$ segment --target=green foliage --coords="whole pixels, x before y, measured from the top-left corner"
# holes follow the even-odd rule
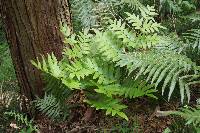
[[[197,12],[193,12],[195,13],[188,14],[190,15],[182,16],[182,18],[191,20],[194,24],[194,22],[199,22],[200,20],[200,14]]]
[[[11,117],[14,117],[15,120],[21,124],[23,124],[21,125],[25,128],[21,129],[20,128],[20,133],[29,133],[38,132],[37,125],[36,127],[33,123],[33,120],[31,120],[29,121],[26,115],[25,117],[23,114],[18,113],[14,111],[9,111],[11,112],[5,112],[4,114]]]
[[[179,41],[162,35],[159,30],[167,29],[156,22],[154,18],[157,14],[154,8],[150,6],[139,8],[137,13],[130,13],[126,12],[127,18],[124,20],[120,18],[120,19],[109,20],[109,24],[106,29],[87,29],[77,34],[69,34],[67,27],[63,27],[61,31],[64,32],[66,47],[63,51],[63,59],[59,62],[53,54],[48,54],[46,59],[43,55],[40,61],[38,58],[36,62],[32,61],[33,65],[45,73],[58,80],[60,84],[65,85],[67,90],[83,90],[86,94],[85,102],[98,109],[106,110],[106,114],[117,115],[127,120],[129,119],[124,112],[126,106],[120,103],[122,98],[129,98],[131,99],[146,96],[156,98],[154,93],[161,88],[163,96],[165,93],[167,88],[169,88],[168,97],[169,101],[174,91],[179,87],[181,100],[183,104],[186,94],[188,102],[190,101],[190,86],[199,82],[199,66],[188,57]],[[70,44],[71,49],[68,48]]]
[[[13,64],[12,63],[11,54],[10,56],[9,46],[6,40],[5,33],[4,35],[3,25],[0,19],[0,53],[1,51],[0,58],[0,83],[3,83],[2,89],[7,91],[8,90],[12,90],[16,91],[18,88],[16,80],[16,78]]]
[[[115,7],[120,5],[120,1],[116,0],[77,0],[71,0],[72,10],[73,21],[75,30],[77,31],[81,31],[80,30],[79,28],[88,29],[96,27],[102,28],[107,22],[108,18],[110,18],[115,17],[116,13]]]
[[[101,110],[106,110],[106,115],[112,114],[111,115],[113,116],[118,115],[123,118],[127,120],[128,120],[128,118],[124,112],[122,110],[128,107],[124,105],[119,103],[120,102],[116,99],[111,98],[103,95],[101,95],[100,98],[97,99],[96,97],[94,100],[86,100],[84,101],[90,105],[92,106],[90,107],[94,107],[97,109],[95,110],[103,109]]]
[[[132,26],[131,32],[127,27],[126,29],[127,24],[126,23],[122,23],[122,21],[121,19],[117,20],[115,20],[110,24],[109,29],[109,30],[114,31],[118,38],[122,39],[123,41],[123,43],[127,44],[127,46],[134,48],[142,48],[146,49],[151,47],[153,45],[157,44],[159,39],[159,36],[156,34],[158,33],[160,28],[165,29],[165,28],[155,21],[153,17],[156,15],[155,10],[152,8],[154,7],[147,6],[147,8],[145,11],[141,10],[141,17],[140,19],[140,15],[126,13],[128,17],[126,19]],[[133,31],[134,29],[134,33]]]
[[[140,31],[141,33],[146,34],[150,33],[159,32],[159,28],[164,28],[164,27],[160,25],[160,24],[155,21],[153,17],[158,14],[156,12],[155,14],[155,9],[153,7],[147,6],[147,10],[143,11],[142,9],[141,12],[141,19],[139,15],[135,16],[137,15],[133,14],[127,13],[128,17],[127,18],[128,22],[132,24],[132,27],[136,28],[135,29]]]
[[[38,58],[36,62],[32,61],[32,64],[47,74],[52,76],[58,80],[60,80],[62,84],[66,85],[67,88],[72,90],[76,89],[81,90],[88,92],[92,91],[97,95],[101,94],[101,103],[97,102],[97,99],[87,98],[85,101],[98,109],[102,109],[106,110],[106,114],[117,115],[127,120],[127,116],[122,111],[126,106],[119,103],[118,99],[123,97],[128,98],[135,98],[143,96],[147,96],[151,97],[156,98],[153,94],[157,90],[152,89],[153,85],[149,85],[145,82],[138,81],[134,81],[133,77],[130,75],[128,75],[128,69],[124,69],[126,68],[117,64],[122,58],[122,54],[124,53],[124,49],[126,49],[126,45],[124,45],[124,42],[129,42],[120,37],[120,33],[123,37],[124,30],[128,24],[121,25],[111,24],[113,28],[102,31],[95,29],[93,30],[95,34],[91,34],[86,30],[78,35],[72,34],[74,35],[69,36],[67,29],[61,29],[66,37],[64,42],[72,47],[71,49],[65,47],[63,54],[65,56],[62,61],[58,61],[53,54],[48,54],[46,60],[43,56],[40,62]],[[148,12],[146,11],[145,13],[141,11],[142,16],[141,22],[143,27],[140,29],[133,27],[139,34],[135,36],[136,40],[142,35],[144,39],[146,34],[157,32],[159,28],[163,28],[158,23],[154,24],[151,22],[155,21],[152,16],[156,14],[152,7],[148,7]],[[129,18],[127,19],[130,23],[134,23],[134,18],[131,18],[131,14],[128,14]],[[118,29],[114,26],[120,26],[119,34],[111,31]],[[143,30],[146,26],[148,30]],[[136,49],[133,46],[132,49]],[[93,88],[92,90],[89,88]]]
[[[175,118],[175,123],[174,123],[169,127],[167,128],[169,129],[165,131],[176,132],[183,132],[185,133],[190,132],[199,133],[200,129],[199,131],[200,123],[200,118],[199,116],[200,110],[199,106],[195,107],[185,106],[186,107],[182,108],[178,111],[170,111],[170,113],[169,114],[177,116],[178,116],[180,117],[175,117],[176,119]]]
[[[108,24],[108,20],[111,19],[122,18],[123,20],[124,16],[123,12],[127,11],[138,10],[144,10],[145,12],[146,7],[141,4],[139,0],[95,0],[71,0],[71,6],[73,19],[73,23],[75,31],[80,31],[80,29],[84,29],[99,28],[101,29],[106,27]]]
[[[96,18],[94,10],[93,11],[94,5],[95,3],[91,0],[73,0],[71,6],[72,4],[73,14],[76,15],[72,18],[76,19],[78,19],[74,17],[78,17],[79,20],[80,18],[80,24],[85,28],[90,28],[90,27],[95,25],[96,23]]]
[[[175,13],[182,11],[181,10],[180,6],[177,4],[179,3],[177,3],[172,0],[161,0],[160,3],[160,8],[159,6],[160,10],[160,11],[164,12]]]
[[[198,127],[200,123],[200,119],[199,112],[200,114],[200,109],[198,106],[197,108],[187,107],[188,108],[183,108],[179,111],[177,111],[170,114],[174,114],[182,117],[186,120],[186,125],[192,124],[197,127],[197,125]]]
[[[168,128],[167,128],[162,132],[165,133],[171,133],[171,130]]]
[[[61,112],[61,108],[60,101],[59,103],[55,97],[51,95],[46,95],[46,93],[43,99],[39,99],[38,97],[38,99],[34,101],[36,105],[37,109],[47,116],[51,118],[55,118],[59,116]]]
[[[157,98],[151,94],[157,91],[153,88],[151,88],[155,85],[149,85],[143,81],[137,80],[133,82],[132,83],[130,79],[127,81],[131,83],[126,83],[122,85],[117,84],[113,84],[104,86],[98,86],[98,89],[95,89],[96,92],[101,93],[109,97],[112,97],[113,95],[122,96],[126,98],[132,99],[135,98],[143,96],[148,96],[153,98]]]
[[[154,83],[157,88],[159,84],[163,84],[162,87],[162,94],[164,94],[165,89],[169,84],[169,88],[170,90],[168,96],[168,100],[170,99],[171,95],[174,90],[177,83],[178,81],[179,83],[181,98],[182,103],[184,99],[184,91],[186,91],[189,101],[190,97],[188,85],[190,83],[183,80],[192,73],[191,77],[195,77],[195,74],[198,69],[198,66],[185,56],[177,53],[175,53],[172,51],[161,51],[163,52],[155,51],[150,51],[145,53],[137,52],[129,54],[124,54],[121,59],[118,63],[119,66],[124,67],[122,66],[127,66],[130,72],[128,73],[130,73],[134,72],[138,70],[136,78],[142,75],[147,75],[146,81],[149,82]]]
[[[133,7],[138,10],[144,9],[146,7],[144,6],[143,6],[139,0],[121,0],[122,3],[128,4],[128,5]]]
[[[200,30],[198,29],[193,29],[191,30],[190,30],[186,33],[183,34],[185,39],[187,39],[189,42],[189,44],[192,49],[197,51],[198,53],[200,49]]]
[[[178,14],[184,14],[195,10],[196,8],[195,3],[190,0],[175,0],[177,1],[169,0],[161,0],[160,3],[160,7],[159,7],[161,12],[164,13],[168,13],[180,15]]]

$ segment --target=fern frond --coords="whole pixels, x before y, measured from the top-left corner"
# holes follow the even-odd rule
[[[43,55],[42,58],[42,63],[40,62],[38,58],[37,57],[37,62],[36,62],[32,60],[31,63],[37,68],[42,71],[44,71],[44,72],[49,74],[57,78],[61,77],[62,73],[62,69],[61,71],[59,64],[58,66],[59,63],[56,58],[54,54],[52,52],[51,56],[50,54],[47,54],[47,59],[46,61]]]
[[[130,98],[131,99],[144,96],[148,96],[153,98],[157,98],[152,94],[156,92],[157,91],[153,88],[151,88],[155,85],[149,85],[144,82],[139,81],[141,80],[135,80],[137,81],[134,81],[130,82],[129,80],[130,83],[123,85],[115,84],[104,86],[99,86],[97,87],[99,88],[94,90],[99,93],[104,94],[109,97],[116,96],[122,96],[126,98]]]
[[[164,0],[160,1],[160,7],[159,8],[160,12],[164,13],[162,12],[166,13],[164,12],[169,12],[171,14],[177,13],[181,11],[181,9],[179,5],[175,2],[172,0]]]
[[[126,23],[122,23],[122,20],[120,19],[118,20],[116,20],[112,21],[110,25],[109,26],[109,31],[110,29],[113,33],[114,31],[115,36],[116,34],[118,38],[123,40],[121,41],[129,46],[133,47],[133,48],[137,47],[134,45],[138,45],[135,43],[136,36],[137,35],[133,33],[126,28]]]
[[[77,26],[76,28],[80,28],[80,26],[78,26],[79,23],[76,23],[80,21],[80,25],[81,24],[83,28],[88,28],[88,29],[94,26],[95,24],[96,26],[97,17],[93,9],[94,9],[95,3],[94,1],[90,0],[73,0],[71,3],[73,11],[72,9],[72,11],[74,15],[73,18],[74,21]]]
[[[147,11],[146,9],[146,12],[141,12],[141,17],[138,15],[127,13],[126,13],[128,17],[127,18],[128,22],[132,24],[132,25],[136,30],[140,30],[140,32],[145,34],[159,32],[160,27],[161,29],[165,29],[166,28],[160,25],[162,24],[157,23],[154,19],[153,17],[158,14],[155,13],[155,9],[151,7],[149,7]]]
[[[186,124],[186,125],[193,124],[194,126],[198,126],[200,123],[200,114],[199,116],[200,112],[200,108],[198,106],[197,108],[187,107],[188,108],[183,108],[179,111],[172,112],[171,114],[177,115],[182,117],[187,121]]]
[[[193,29],[189,31],[188,32],[183,34],[185,38],[189,40],[190,47],[194,50],[197,50],[199,53],[200,47],[200,30],[198,29]]]
[[[117,41],[117,38],[113,37],[112,33],[108,32],[103,33],[98,31],[95,31],[96,35],[95,42],[96,45],[95,46],[97,47],[97,51],[99,51],[99,53],[109,61],[115,62],[119,60],[119,55],[122,51],[120,47],[121,44]]]
[[[60,102],[58,102],[56,98],[52,95],[48,95],[46,93],[43,99],[38,99],[34,101],[36,105],[37,109],[50,118],[58,118],[60,114],[61,110],[61,107]]]
[[[22,114],[18,113],[14,111],[9,111],[11,112],[5,112],[4,114],[15,118],[15,120],[22,124],[25,124],[27,127],[27,129],[22,129],[22,131],[26,130],[30,132],[28,133],[37,132],[38,132],[38,127],[37,126],[33,124],[33,120],[28,120],[27,116],[25,116]]]
[[[199,22],[200,20],[200,14],[196,12],[197,13],[193,13],[185,16],[181,16],[182,18],[191,20],[193,22]]]
[[[66,66],[66,65],[70,66],[67,64],[65,64],[65,63],[61,65],[61,62],[57,61],[57,60],[54,54],[52,52],[52,55],[49,55],[48,53],[48,57],[46,61],[42,55],[42,62],[39,61],[39,59],[37,59],[37,62],[36,62],[32,60],[31,63],[37,68],[43,72],[50,75],[51,76],[55,78],[57,79],[55,80],[60,80],[63,82],[61,83],[67,86],[67,87],[71,89],[80,88],[81,84],[79,81],[73,79],[69,79],[68,77],[69,75],[64,73],[64,70]]]
[[[71,79],[75,77],[79,80],[84,79],[89,76],[92,76],[92,79],[97,81],[97,83],[102,84],[108,84],[116,81],[116,79],[118,79],[116,74],[119,73],[116,71],[118,70],[114,68],[114,64],[110,63],[106,64],[101,64],[102,59],[98,58],[95,59],[85,58],[85,60],[75,61],[77,62],[72,63],[72,66],[68,65],[68,68],[65,69],[69,71],[70,72],[69,76]]]
[[[84,101],[89,104],[91,107],[95,107],[97,111],[98,110],[100,109],[102,110],[106,110],[106,115],[110,115],[114,116],[117,115],[123,118],[124,119],[128,120],[128,118],[124,112],[122,110],[126,108],[127,108],[127,106],[120,104],[118,100],[116,99],[115,99],[102,95],[99,99],[91,100],[92,99],[86,100]]]
[[[117,7],[120,5],[120,1],[116,0],[101,0],[97,1],[89,0],[72,0],[72,13],[74,25],[75,29],[79,30],[80,28],[86,29],[97,28],[101,29],[107,25],[107,20],[111,18],[116,17],[115,14],[115,7]],[[79,29],[77,29],[78,27]]]
[[[168,101],[170,99],[171,95],[174,90],[177,83],[181,77],[188,74],[192,72],[194,75],[198,69],[197,65],[193,62],[187,57],[183,55],[172,52],[161,53],[158,51],[150,51],[144,53],[138,52],[130,54],[125,54],[121,56],[121,60],[116,64],[122,67],[123,66],[127,66],[130,72],[129,73],[133,72],[137,72],[136,78],[140,76],[141,75],[147,75],[147,79],[146,77],[147,82],[150,81],[155,84],[156,88],[161,82],[163,84],[162,87],[162,94],[164,94],[165,89],[169,84],[169,89],[170,89],[168,97]],[[186,92],[186,89],[181,87],[183,87],[183,85],[180,85],[181,95],[182,103],[184,97],[183,92],[183,88]],[[184,84],[185,87],[187,85],[185,84]],[[139,70],[137,73],[138,68]]]
[[[45,82],[45,87],[44,89],[46,93],[51,94],[57,98],[61,101],[63,101],[70,97],[73,93],[73,91],[71,89],[78,87],[77,88],[81,87],[80,86],[80,84],[76,85],[74,84],[77,84],[69,81],[71,80],[67,80],[67,78],[58,79],[54,77],[53,76],[48,74],[44,74],[44,77],[43,75]]]
[[[149,35],[145,34],[138,34],[138,36],[135,32],[134,34],[135,31],[130,31],[130,30],[126,28],[126,23],[122,23],[122,20],[118,19],[120,20],[115,20],[110,24],[109,29],[110,30],[112,31],[115,36],[116,34],[118,38],[122,40],[123,44],[128,47],[136,49],[137,47],[137,49],[144,48],[142,49],[152,48],[150,47],[154,46],[158,44],[160,38],[156,33],[154,34]]]
[[[121,0],[122,3],[127,4],[130,6],[134,7],[136,10],[140,10],[145,8],[145,6],[138,0]]]
[[[64,44],[65,43],[67,46],[68,44],[73,48],[69,49],[69,47],[65,48],[63,52],[63,54],[67,56],[70,59],[81,58],[85,55],[89,54],[91,49],[91,44],[90,44],[92,40],[90,39],[94,36],[90,34],[89,35],[88,30],[84,30],[84,31],[82,34],[81,32],[77,35],[73,34],[69,37],[65,38]]]

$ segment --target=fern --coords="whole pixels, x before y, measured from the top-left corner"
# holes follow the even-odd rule
[[[30,62],[36,67],[41,70],[43,70],[47,73],[52,75],[57,78],[59,78],[61,76],[61,72],[60,68],[58,64],[58,62],[54,54],[52,52],[52,55],[47,54],[47,60],[46,62],[43,55],[42,58],[42,62],[41,64],[38,58],[37,59],[37,63],[33,61]]]
[[[93,80],[97,80],[97,83],[102,84],[107,84],[111,83],[115,81],[117,74],[115,77],[115,70],[113,68],[113,64],[105,64],[101,65],[101,62],[97,60],[99,59],[94,60],[92,59],[87,58],[84,60],[78,61],[74,63],[65,70],[68,70],[70,72],[69,76],[72,80],[75,76],[80,82],[81,79],[85,79],[86,77],[91,76],[93,77]]]
[[[121,0],[122,3],[128,4],[128,5],[133,7],[138,10],[140,10],[145,8],[144,4],[143,6],[142,3],[138,0]]]
[[[169,101],[175,89],[179,87],[181,98],[181,102],[183,103],[186,94],[189,102],[190,99],[190,86],[198,82],[199,76],[199,66],[198,66],[180,50],[179,44],[175,44],[179,41],[170,41],[160,34],[160,30],[165,28],[155,21],[154,17],[157,15],[153,7],[148,6],[143,9],[139,9],[139,14],[134,14],[126,13],[128,17],[124,22],[123,18],[111,20],[107,29],[98,29],[84,30],[82,33],[70,35],[66,27],[63,27],[62,32],[64,31],[66,47],[63,52],[63,59],[59,62],[53,54],[48,54],[46,58],[42,57],[41,61],[32,61],[32,64],[45,73],[54,78],[57,83],[62,85],[58,87],[61,92],[68,89],[72,91],[77,90],[83,90],[87,98],[84,100],[94,108],[106,110],[107,114],[117,115],[125,119],[128,119],[123,110],[127,107],[119,102],[121,98],[129,98],[131,99],[146,96],[156,98],[155,93],[160,86],[163,95],[166,91],[166,88],[169,88],[168,99]],[[57,95],[61,95],[60,91]],[[54,95],[58,93],[50,93]]]
[[[159,8],[160,12],[165,13],[163,12],[168,12],[172,14],[176,13],[181,12],[181,9],[179,5],[177,4],[179,3],[177,3],[172,0],[161,0],[160,3],[160,7]]]
[[[46,95],[46,93],[43,99],[38,99],[34,101],[36,105],[36,106],[39,110],[40,111],[44,114],[51,118],[54,118],[59,117],[61,111],[61,107],[60,103],[56,100],[56,98],[51,95]]]
[[[128,46],[131,47],[135,48],[137,46],[134,46],[138,44],[135,43],[136,34],[132,33],[134,32],[128,31],[130,30],[126,28],[126,23],[122,23],[122,20],[121,19],[117,20],[111,21],[111,24],[109,26],[109,30],[113,31],[114,33],[115,34],[116,34],[119,39],[122,39],[122,42]],[[107,47],[109,47],[108,45]]]
[[[188,108],[183,108],[179,111],[175,111],[170,114],[172,114],[177,115],[182,117],[187,121],[186,124],[186,125],[193,124],[195,126],[199,126],[200,122],[200,118],[199,113],[200,113],[200,109],[198,106],[197,108],[187,107]]]
[[[79,35],[74,35],[76,34],[71,35],[71,37],[70,38],[66,38],[64,42],[64,43],[69,44],[72,48],[73,46],[73,50],[69,49],[69,47],[68,47],[64,49],[64,53],[67,57],[71,59],[79,57],[78,58],[84,57],[82,56],[86,55],[90,53],[90,44],[92,36],[92,35],[88,33],[88,30],[84,30],[84,31],[82,34],[80,31]],[[63,32],[65,33],[69,32],[67,31]],[[65,36],[68,37],[70,36]]]
[[[77,18],[74,18],[78,16],[78,19],[80,19],[81,22],[80,23],[82,24],[83,28],[89,28],[95,25],[96,24],[96,20],[95,13],[93,10],[94,6],[95,3],[91,0],[73,0],[71,4],[72,6],[73,11],[72,9],[72,11],[74,15],[75,15],[77,16],[73,16],[74,21],[78,20],[77,19]]]
[[[155,21],[153,17],[157,15],[158,15],[155,11],[155,9],[153,7],[147,6],[147,9],[145,11],[141,10],[140,9],[141,15],[141,19],[139,15],[132,14],[128,13],[126,13],[128,16],[127,21],[128,19],[129,23],[131,23],[134,28],[140,30],[142,34],[143,33],[154,33],[155,31],[158,32],[159,30],[159,28],[164,28],[164,27],[160,25],[160,24]]]
[[[182,18],[191,20],[193,22],[199,22],[200,20],[200,14],[197,12],[193,13],[192,13],[188,15],[184,16],[182,16]]]
[[[54,97],[60,99],[58,100],[64,101],[65,99],[70,97],[73,93],[65,84],[64,86],[64,79],[63,81],[52,76],[48,74],[44,74],[43,77],[44,75],[44,79],[46,84],[45,84],[46,86],[44,88],[45,92],[49,94],[53,94]]]
[[[128,120],[128,118],[124,112],[121,111],[126,108],[127,108],[127,106],[120,104],[118,100],[116,99],[110,98],[106,96],[100,96],[100,98],[99,99],[91,100],[86,100],[84,101],[90,105],[92,106],[90,107],[94,107],[97,109],[95,110],[103,109],[101,110],[106,110],[106,115],[112,114],[110,115],[114,116],[117,115],[127,120]]]
[[[79,30],[78,28],[82,27],[84,29],[99,28],[101,28],[107,25],[107,20],[110,18],[116,17],[115,8],[116,6],[117,8],[120,4],[120,1],[116,0],[101,0],[97,1],[89,0],[72,0],[72,10],[73,20],[75,24],[75,29]]]
[[[81,84],[77,81],[72,79],[67,79],[64,77],[69,76],[62,73],[62,72],[64,68],[63,68],[58,65],[59,63],[56,59],[55,55],[52,52],[52,55],[49,55],[48,53],[48,57],[46,61],[43,56],[42,59],[42,64],[37,58],[37,62],[33,61],[31,61],[34,66],[46,73],[54,77],[59,80],[59,79],[63,82],[61,83],[67,86],[67,87],[71,89],[75,88],[79,88]],[[55,72],[58,71],[59,73],[59,74]],[[53,66],[50,66],[51,65]]]
[[[95,50],[101,54],[101,56],[102,56],[109,61],[115,62],[119,60],[119,56],[121,52],[122,54],[122,50],[120,45],[122,44],[116,39],[118,38],[113,37],[112,33],[110,32],[106,32],[102,33],[98,31],[94,31],[96,32],[95,44],[97,48],[97,50]]]
[[[33,124],[33,120],[31,120],[29,121],[26,115],[25,117],[23,114],[18,113],[14,111],[9,111],[11,112],[5,112],[4,114],[15,118],[15,120],[22,124],[26,124],[24,125],[28,128],[24,128],[19,132],[22,133],[29,133],[38,132],[37,126],[34,126]]]
[[[200,47],[200,30],[198,29],[193,29],[189,31],[188,32],[183,34],[185,38],[189,41],[190,46],[193,50],[197,50],[199,53]]]
[[[153,98],[157,98],[151,93],[155,93],[157,91],[153,88],[153,85],[149,85],[144,82],[139,81],[141,80],[137,80],[133,82],[128,84],[127,86],[127,84],[123,85],[116,84],[104,86],[98,86],[98,89],[95,89],[96,92],[101,93],[109,97],[116,96],[122,96],[126,98],[130,98],[131,99],[143,96],[148,96]]]
[[[126,13],[128,17],[127,18],[128,23],[131,23],[133,28],[132,29],[128,29],[127,26],[129,24],[127,24],[120,19],[118,20],[111,21],[111,23],[109,27],[109,30],[114,31],[118,38],[122,39],[123,43],[127,44],[128,47],[137,48],[142,48],[146,49],[158,44],[158,40],[161,38],[156,34],[159,32],[159,29],[166,29],[158,23],[156,22],[155,21],[153,17],[158,14],[156,14],[154,8],[149,6],[147,6],[147,8],[145,11],[141,10],[141,15]]]
[[[183,55],[178,54],[170,51],[163,53],[158,52],[160,51],[151,51],[149,52],[142,53],[138,52],[134,53],[127,55],[129,54],[124,54],[121,59],[118,63],[119,67],[127,66],[130,72],[129,73],[135,72],[139,69],[137,73],[136,79],[141,75],[147,75],[147,79],[146,77],[147,82],[155,83],[156,88],[161,81],[165,81],[164,82],[162,86],[162,94],[164,94],[165,89],[167,85],[169,85],[169,89],[168,100],[170,99],[171,95],[174,90],[177,83],[179,81],[180,88],[181,100],[183,103],[184,95],[183,90],[185,90],[187,94],[188,98],[188,102],[190,100],[188,88],[187,84],[183,82],[181,77],[185,75],[189,75],[191,71],[195,76],[196,71],[199,69],[197,65],[190,60],[190,59]]]

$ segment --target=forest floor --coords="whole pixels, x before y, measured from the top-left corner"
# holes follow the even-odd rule
[[[80,105],[79,106],[72,108],[69,113],[69,117],[65,121],[59,120],[53,120],[48,118],[43,115],[38,113],[34,114],[35,118],[34,119],[34,123],[39,129],[40,133],[167,133],[169,132],[164,132],[166,128],[170,127],[170,129],[174,129],[175,133],[189,133],[191,127],[185,125],[185,122],[181,118],[170,116],[166,116],[157,112],[162,111],[171,111],[178,110],[180,105],[179,99],[175,100],[173,98],[172,102],[168,102],[163,97],[163,100],[154,100],[147,98],[139,98],[135,100],[125,100],[122,102],[128,106],[128,108],[126,111],[127,116],[129,117],[129,121],[123,120],[117,117],[106,116],[104,111],[96,110],[83,103],[83,98],[78,94],[73,96],[70,105],[76,104]],[[17,121],[8,119],[4,117],[2,112],[0,115],[0,132],[13,133],[17,132],[16,128],[11,127],[11,124],[16,124],[17,126]]]
[[[179,125],[183,127],[184,123],[181,124],[176,122],[176,118],[169,116],[162,116],[162,114],[156,113],[161,110],[177,110],[180,104],[179,102],[167,102],[159,103],[155,100],[153,101],[147,98],[140,98],[136,100],[132,101],[122,101],[129,107],[126,111],[126,113],[129,117],[129,121],[122,120],[122,119],[105,115],[105,112],[101,111],[97,111],[83,104],[81,98],[75,99],[82,105],[75,108],[70,111],[70,115],[68,121],[64,122],[54,121],[42,116],[38,116],[35,121],[39,128],[42,133],[97,133],[134,133],[162,133],[166,128],[175,123],[177,123],[175,128],[177,128]]]
[[[139,99],[137,100],[132,102],[124,101],[128,103],[129,109],[125,112],[127,113],[129,117],[129,121],[125,121],[119,118],[117,118],[105,116],[105,113],[101,111],[96,111],[84,105],[72,110],[71,109],[70,117],[68,122],[59,122],[53,121],[44,117],[39,117],[36,121],[42,133],[65,133],[63,132],[72,133],[93,133],[100,132],[117,133],[115,132],[124,133],[130,133],[134,132],[139,133],[137,132],[146,133],[161,133],[168,127],[173,123],[175,122],[174,118],[169,116],[161,116],[157,114],[157,111],[164,109],[165,110],[173,110],[178,107],[178,103],[168,103],[164,104],[161,106],[149,102],[148,99]]]

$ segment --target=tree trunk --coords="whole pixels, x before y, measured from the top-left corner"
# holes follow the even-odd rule
[[[55,55],[60,59],[62,55],[61,53],[63,46],[61,35],[59,29],[60,22],[67,22],[68,26],[71,27],[71,17],[68,2],[68,0],[0,0],[0,12],[4,22],[6,31],[7,38],[10,45],[11,54],[15,68],[18,81],[21,88],[21,94],[25,96],[31,100],[36,96],[43,96],[43,89],[44,85],[42,81],[40,72],[35,68],[33,66],[30,62],[30,60],[34,60],[42,54],[54,52]]]

